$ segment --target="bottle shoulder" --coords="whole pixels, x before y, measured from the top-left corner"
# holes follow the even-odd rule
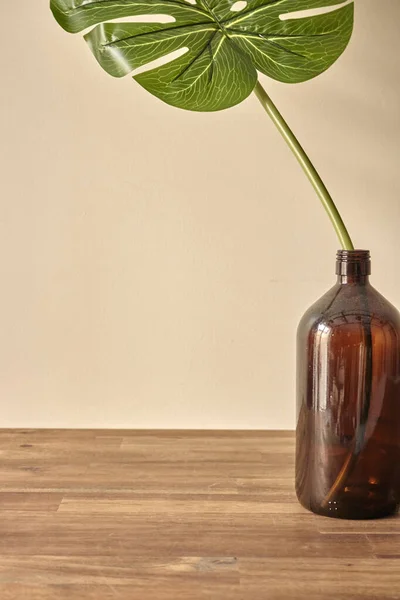
[[[386,298],[371,285],[336,284],[306,310],[299,323],[298,332],[310,329],[319,325],[348,324],[359,322],[365,319],[373,319],[383,323],[390,323],[396,329],[400,331],[400,313]]]
[[[299,327],[303,324],[307,323],[311,320],[315,320],[319,318],[322,318],[335,302],[340,292],[340,285],[334,285],[311,305],[304,313],[300,320]]]
[[[400,324],[400,313],[398,309],[386,298],[377,290],[373,286],[369,286],[371,294],[372,305],[372,309],[378,314],[387,319]]]

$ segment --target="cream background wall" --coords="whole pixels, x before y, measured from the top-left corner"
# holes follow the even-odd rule
[[[0,390],[2,427],[294,428],[295,327],[303,311],[333,283],[336,240],[326,216],[295,161],[253,96],[236,108],[217,114],[199,114],[176,110],[153,98],[130,79],[115,80],[100,70],[80,36],[68,36],[53,21],[45,1],[1,2],[1,201]],[[297,86],[287,86],[264,79],[264,83],[318,166],[342,211],[358,247],[372,249],[375,286],[400,307],[399,165],[400,135],[400,0],[356,0],[356,29],[351,47],[334,68],[314,81]]]

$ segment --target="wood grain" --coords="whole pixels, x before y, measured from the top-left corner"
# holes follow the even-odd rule
[[[62,430],[0,430],[0,600],[151,600],[194,600],[208,598],[214,600],[350,600],[400,600],[400,518],[375,521],[338,521],[315,516],[302,509],[296,501],[293,489],[294,463],[294,436],[292,432],[241,432]]]

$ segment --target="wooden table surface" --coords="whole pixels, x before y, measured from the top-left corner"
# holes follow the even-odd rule
[[[294,461],[294,437],[292,432],[217,432],[65,430],[0,430],[0,600],[198,600],[281,600],[400,599],[400,518],[363,522],[335,520],[311,515],[297,504],[293,489]]]

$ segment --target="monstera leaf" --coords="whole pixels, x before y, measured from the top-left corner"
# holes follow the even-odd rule
[[[346,0],[251,0],[239,3],[228,0],[116,0],[51,0],[51,8],[56,19],[65,30],[74,33],[93,27],[84,37],[101,66],[112,76],[121,77],[144,65],[178,50],[184,50],[183,54],[167,63],[141,73],[134,77],[143,87],[166,103],[189,110],[210,111],[225,109],[242,101],[252,92],[257,80],[257,70],[281,82],[296,83],[313,78],[331,66],[346,48],[352,34],[354,3],[343,5]],[[175,20],[167,23],[121,22],[121,19],[141,15],[167,15]],[[310,9],[322,9],[315,14],[299,13]],[[244,8],[238,11],[241,4]]]

